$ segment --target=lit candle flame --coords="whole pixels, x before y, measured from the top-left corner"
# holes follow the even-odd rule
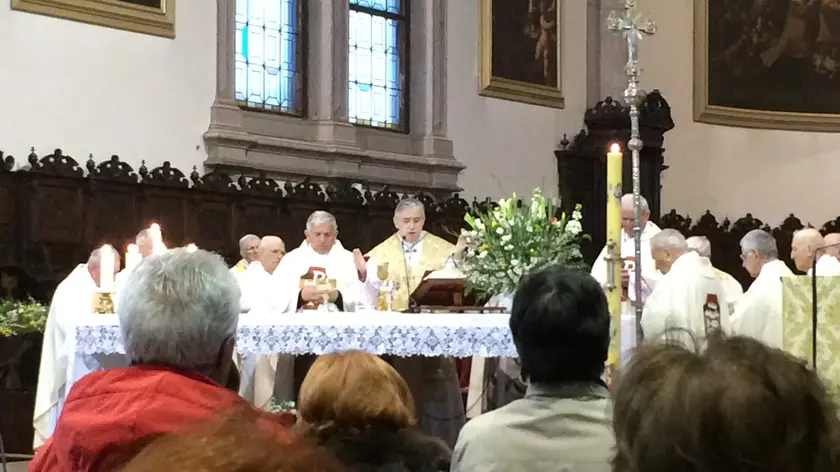
[[[617,143],[613,143],[610,148],[610,153],[619,153],[621,152],[621,148],[619,144]]]
[[[186,246],[186,250],[189,252],[195,252],[199,249],[198,248],[194,243],[190,243]]]

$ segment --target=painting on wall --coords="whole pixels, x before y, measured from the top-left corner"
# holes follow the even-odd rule
[[[139,33],[170,38],[175,38],[175,0],[11,0],[12,9],[20,11],[45,15]]]
[[[564,99],[562,93],[560,29],[562,3],[558,0],[480,0],[480,36],[479,40],[480,56],[480,95],[557,108],[564,108]]]
[[[752,128],[832,132],[840,131],[840,0],[695,0],[694,55],[694,114],[697,122]]]

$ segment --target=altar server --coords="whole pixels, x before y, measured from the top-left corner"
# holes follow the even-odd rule
[[[690,250],[684,236],[674,229],[665,229],[650,239],[651,252],[657,267],[664,275],[659,281],[645,304],[641,325],[647,342],[654,342],[670,339],[678,340],[690,346],[697,340],[731,330],[727,298],[719,279],[708,258],[702,257],[696,252]]]
[[[330,301],[336,304],[339,309],[351,310],[358,301],[364,300],[360,273],[366,270],[364,264],[358,266],[353,252],[346,250],[338,239],[338,227],[335,217],[326,211],[315,211],[307,219],[305,232],[305,241],[297,248],[288,253],[282,260],[273,274],[272,287],[278,292],[271,303],[273,309],[280,312],[293,312],[311,303],[317,304],[323,300],[322,296],[314,286],[308,285],[301,289],[301,278],[315,272],[323,272],[327,278],[336,280],[336,290],[329,294]]]
[[[743,295],[743,287],[732,275],[713,267],[714,271],[719,279],[724,290],[725,291],[731,314],[734,309],[734,305]],[[686,239],[689,249],[695,251],[702,257],[711,261],[711,244],[707,237],[703,236],[693,236]]]
[[[72,353],[67,352],[66,339],[75,328],[75,320],[80,314],[91,313],[94,294],[97,290],[100,279],[100,264],[101,260],[100,249],[92,252],[86,264],[80,264],[58,285],[52,299],[44,332],[42,350],[36,394],[33,423],[34,429],[34,448],[40,447],[53,432],[61,407],[61,401],[66,395],[65,389],[67,378],[68,363],[72,361]],[[115,273],[119,268],[119,256],[113,251],[115,259],[113,266]]]
[[[380,282],[377,266],[387,263],[388,279],[396,281],[399,285],[393,295],[392,308],[395,312],[409,308],[409,296],[419,285],[425,272],[439,270],[454,257],[461,258],[463,243],[457,247],[439,237],[424,231],[425,211],[423,203],[411,197],[399,202],[395,210],[393,220],[396,232],[368,253],[369,259],[365,276],[369,300],[375,300]],[[452,447],[466,419],[457,370],[453,359],[441,357],[395,357],[391,363],[406,381],[414,397],[419,426],[424,433],[440,438]],[[357,262],[360,266],[365,261],[357,255]]]
[[[634,198],[632,194],[622,196],[621,203],[621,217],[622,221],[621,240],[622,287],[623,291],[621,308],[622,326],[633,326],[632,330],[624,329],[621,333],[622,347],[622,363],[626,361],[629,352],[635,344],[635,309],[631,301],[635,299],[635,243],[633,227],[634,223]],[[642,302],[649,296],[662,274],[657,269],[650,251],[650,239],[662,230],[654,223],[649,221],[650,213],[649,205],[645,198],[641,196],[640,201],[641,250],[642,278]],[[606,246],[601,252],[592,267],[591,274],[603,287],[607,282],[607,265],[605,260]]]
[[[817,256],[817,266],[816,268],[818,276],[835,276],[840,275],[840,261],[830,253],[827,252],[833,248],[824,249],[826,243],[819,231],[813,228],[806,228],[794,233],[792,242],[791,257],[794,262],[797,269],[811,276],[813,257]]]
[[[749,231],[740,241],[741,253],[744,268],[755,279],[736,306],[732,318],[732,326],[735,334],[753,337],[773,347],[782,348],[782,277],[794,275],[786,264],[778,259],[778,251],[776,242],[772,235],[760,229]]]
[[[234,273],[240,273],[245,271],[251,262],[257,260],[258,256],[258,249],[261,241],[259,237],[253,234],[247,234],[240,239],[239,244],[239,249],[242,259],[230,269]]]

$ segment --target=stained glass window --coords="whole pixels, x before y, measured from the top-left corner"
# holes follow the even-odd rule
[[[402,131],[407,131],[407,118],[406,102],[408,33],[407,0],[349,0],[349,120],[356,124]]]
[[[234,84],[236,99],[243,107],[275,112],[303,115],[303,91],[304,83],[302,67],[302,0],[236,0],[235,25],[235,50],[234,63],[235,67]]]

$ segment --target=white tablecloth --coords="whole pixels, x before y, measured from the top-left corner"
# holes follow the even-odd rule
[[[515,357],[516,353],[509,328],[509,314],[454,314],[432,313],[411,314],[370,311],[358,312],[277,314],[261,312],[241,315],[237,335],[237,350],[240,354],[305,353],[321,354],[356,349],[373,353],[406,356],[454,356]],[[73,350],[78,355],[124,354],[117,315],[88,315],[80,318],[76,328]]]

